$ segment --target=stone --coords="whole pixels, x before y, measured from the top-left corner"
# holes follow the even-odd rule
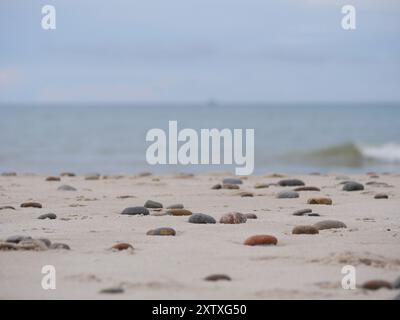
[[[388,282],[384,280],[372,280],[365,282],[362,286],[363,289],[372,290],[377,290],[382,288],[391,289],[393,288],[391,283]]]
[[[196,214],[192,214],[189,219],[188,222],[198,224],[215,224],[216,222],[216,220],[212,217],[206,214],[200,213],[194,213]]]
[[[318,228],[317,230],[314,226],[306,225],[301,225],[294,227],[292,231],[292,234],[317,234],[319,233]]]
[[[389,198],[387,194],[380,193],[378,194],[377,194],[373,197],[376,199],[387,199]]]
[[[15,210],[15,208],[11,206],[2,206],[1,205],[0,210],[9,210],[7,209],[11,210]]]
[[[70,250],[70,248],[67,244],[61,243],[52,243],[50,247],[50,249],[59,249]]]
[[[269,187],[269,184],[265,183],[259,183],[255,185],[254,188],[258,189],[267,188]]]
[[[48,249],[51,245],[51,241],[49,239],[45,238],[38,238],[38,240],[42,241],[47,247]]]
[[[13,243],[9,242],[1,242],[0,240],[0,251],[4,251],[17,250],[17,245]]]
[[[228,213],[222,216],[220,220],[220,223],[225,224],[238,224],[245,223],[247,220],[246,216],[240,213],[236,212],[231,212],[233,213]]]
[[[102,294],[119,294],[124,293],[124,289],[120,287],[109,287],[111,288],[107,288],[100,290],[101,295]]]
[[[321,215],[317,213],[310,213],[308,214],[307,215],[307,216],[312,217],[318,217]]]
[[[294,189],[294,191],[298,192],[303,191],[320,191],[320,189],[316,187],[310,186],[302,186],[304,187],[299,187]]]
[[[99,180],[101,175],[96,173],[94,174],[89,174],[85,176],[85,180]]]
[[[147,200],[145,204],[144,205],[145,208],[151,208],[155,209],[159,208],[163,208],[163,205],[161,203],[151,200]]]
[[[304,186],[305,184],[302,180],[296,179],[283,179],[285,180],[280,180],[278,183],[279,186]]]
[[[222,187],[222,189],[229,189],[231,190],[236,189],[240,189],[239,185],[235,184],[223,184]]]
[[[21,206],[23,208],[42,208],[42,204],[35,202],[25,202],[27,203],[22,203]]]
[[[244,182],[240,179],[236,178],[227,178],[223,179],[222,183],[225,184],[241,184]]]
[[[228,275],[222,274],[213,274],[208,276],[203,280],[208,281],[231,281],[231,279]]]
[[[318,198],[312,198],[308,199],[307,203],[310,204],[327,205],[332,205],[332,199],[325,197],[320,197]]]
[[[152,173],[150,172],[141,172],[136,176],[141,177],[147,177],[152,176]]]
[[[254,197],[254,194],[251,192],[247,192],[243,191],[245,192],[239,192],[239,195],[242,197]]]
[[[248,219],[257,219],[257,215],[253,213],[248,213],[243,215]]]
[[[393,288],[396,289],[400,289],[400,277],[398,277],[393,283]]]
[[[313,225],[316,229],[321,230],[329,229],[342,228],[347,228],[347,227],[343,222],[335,220],[324,220],[319,222],[318,222]]]
[[[292,215],[298,216],[302,216],[308,213],[311,213],[312,211],[313,210],[306,208],[308,209],[300,209],[295,211]]]
[[[255,235],[250,237],[245,240],[244,244],[249,246],[266,245],[276,245],[278,241],[276,237],[269,235]]]
[[[60,176],[63,177],[75,177],[76,175],[75,173],[69,172],[64,172],[60,173]]]
[[[57,190],[62,191],[77,191],[77,189],[71,186],[67,185],[62,185],[58,187]]]
[[[188,216],[192,215],[192,212],[188,210],[184,209],[171,209],[166,212],[170,215],[177,216]]]
[[[131,244],[127,243],[118,243],[114,245],[113,244],[112,249],[120,251],[124,250],[128,250],[129,249],[133,250],[133,246]]]
[[[343,185],[343,191],[357,191],[364,190],[364,186],[360,183],[352,181],[349,181]]]
[[[17,245],[17,249],[20,250],[26,250],[43,251],[48,249],[46,243],[41,240],[37,239],[26,239],[28,240],[23,240],[18,243]]]
[[[212,186],[211,189],[214,190],[218,190],[222,188],[221,184],[216,184]]]
[[[136,207],[129,207],[124,209],[121,213],[121,214],[126,215],[149,215],[149,211],[147,208],[138,206]]]
[[[176,235],[176,231],[174,229],[166,227],[162,227],[160,228],[150,230],[145,234],[148,235],[165,236],[174,236]]]
[[[15,172],[3,172],[1,175],[5,177],[13,177],[17,176],[17,173]]]
[[[299,196],[299,194],[297,192],[293,191],[283,191],[279,192],[276,196],[276,198],[282,199],[293,198],[298,198]]]
[[[182,204],[173,204],[171,205],[170,205],[166,208],[169,209],[184,209],[184,205]]]
[[[57,218],[56,214],[52,213],[46,213],[48,214],[43,214],[38,217],[38,219],[55,219]]]
[[[52,176],[48,177],[47,176],[46,181],[52,182],[55,181],[61,181],[60,177]]]
[[[18,244],[20,241],[27,240],[33,239],[29,236],[19,235],[13,235],[15,236],[11,236],[6,239],[6,242],[11,243],[13,243]]]

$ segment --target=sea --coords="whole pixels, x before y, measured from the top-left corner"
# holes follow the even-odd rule
[[[302,174],[314,172],[327,173],[400,172],[400,104],[384,103],[336,104],[332,103],[290,104],[220,104],[216,103],[194,104],[174,104],[128,105],[109,104],[99,105],[4,105],[0,107],[0,172],[10,172],[48,174],[57,174],[63,171],[70,171],[80,174],[96,173],[105,174],[134,174],[145,172],[160,174],[181,173],[203,173],[219,171],[233,172],[237,165],[185,165],[179,164],[151,165],[146,162],[146,151],[151,143],[145,140],[148,130],[159,128],[168,133],[168,121],[177,121],[179,130],[190,128],[197,130],[204,129],[255,129],[254,174],[261,174],[275,172]]]

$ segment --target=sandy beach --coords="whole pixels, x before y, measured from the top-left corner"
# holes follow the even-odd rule
[[[400,174],[368,174],[344,176],[340,174],[312,174],[297,176],[273,175],[269,174],[244,178],[238,189],[211,189],[229,175],[225,173],[196,175],[130,176],[110,176],[88,181],[84,176],[69,177],[64,176],[58,181],[46,181],[47,176],[22,174],[0,177],[0,240],[4,241],[11,236],[18,235],[49,239],[53,243],[66,243],[71,249],[21,250],[16,243],[10,250],[0,249],[0,299],[392,299],[400,293],[394,289],[365,290],[361,286],[368,280],[384,280],[392,283],[400,276]],[[198,224],[188,222],[189,216],[175,216],[167,213],[166,206],[180,204],[193,213],[204,213],[216,219],[216,224]],[[312,225],[323,220],[338,220],[345,224],[346,228],[325,229],[316,234],[292,234],[293,228],[300,225]],[[284,179],[301,179],[306,186],[318,187],[321,191],[298,191],[299,198],[276,198],[281,191],[293,191],[297,186],[282,186],[277,183]],[[341,268],[349,264],[356,268],[357,290],[343,290]],[[56,290],[44,290],[41,285],[43,276],[41,272],[43,265],[54,265],[56,272]],[[163,204],[163,209],[149,209],[149,215],[121,215],[125,208],[143,206],[148,199]],[[229,212],[252,213],[258,217],[239,224],[219,224],[221,217]],[[247,246],[243,242],[253,235],[273,235],[278,241],[276,245]],[[161,227],[174,228],[176,236],[147,235],[147,231]],[[357,181],[365,187],[360,191],[343,191],[345,180]],[[326,197],[332,199],[332,205],[307,204],[308,199]],[[229,277],[230,281],[205,281],[206,276],[220,273]],[[130,243],[134,249],[117,251],[110,248],[117,243]],[[297,210],[308,208],[320,216],[292,215]],[[25,202],[39,202],[43,208],[21,207]],[[100,293],[106,288],[120,288],[120,294]],[[41,214],[56,213],[56,219],[37,219]],[[62,184],[74,187],[75,191],[57,190]],[[384,194],[389,198],[375,199],[376,194]],[[258,184],[264,184],[264,188],[254,188]]]

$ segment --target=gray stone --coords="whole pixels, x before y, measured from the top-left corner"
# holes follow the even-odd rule
[[[121,213],[121,214],[126,215],[149,215],[149,211],[147,208],[138,206],[136,207],[129,207],[124,209]]]
[[[71,186],[67,185],[61,185],[61,186],[57,188],[57,190],[62,191],[77,191],[77,189]]]
[[[224,179],[223,180],[223,184],[241,184],[244,182],[240,179],[236,178],[226,178]]]
[[[100,293],[103,294],[119,294],[124,293],[124,289],[120,287],[109,287],[111,288],[106,288],[101,290]]]
[[[278,193],[276,197],[280,199],[293,198],[298,198],[299,196],[299,194],[297,192],[293,191],[282,191]]]
[[[359,191],[364,190],[364,186],[360,183],[353,181],[349,181],[343,185],[343,191]]]
[[[293,215],[298,216],[302,216],[308,213],[311,213],[312,211],[312,209],[299,209],[301,210],[296,210],[293,214]]]
[[[196,213],[196,214],[191,215],[188,221],[191,223],[202,224],[215,224],[216,222],[216,220],[212,217],[208,215],[200,213]]]
[[[380,193],[378,194],[377,194],[373,197],[376,199],[387,199],[389,198],[387,194]]]
[[[144,205],[145,208],[155,208],[153,209],[163,208],[163,205],[161,203],[151,200],[147,200],[145,204]]]
[[[61,249],[70,250],[70,248],[67,244],[61,243],[53,243],[50,245],[50,249]]]
[[[171,205],[170,205],[166,208],[169,209],[184,209],[184,205],[182,204],[173,204]]]
[[[33,239],[30,236],[16,235],[12,236],[11,236],[6,239],[6,242],[18,244],[16,243],[19,243],[20,241],[27,240]]]
[[[283,179],[285,180],[280,180],[278,183],[279,186],[304,186],[305,184],[302,180],[296,179]]]
[[[319,230],[331,229],[338,228],[347,228],[347,227],[343,222],[335,220],[323,220],[325,221],[321,221],[314,224],[314,228],[315,227]]]
[[[38,219],[55,219],[57,218],[56,214],[52,213],[46,213],[48,214],[43,214],[38,217]]]

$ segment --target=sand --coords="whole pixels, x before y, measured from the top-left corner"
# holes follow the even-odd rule
[[[255,183],[274,183],[282,179],[265,175],[248,177],[238,190],[212,190],[211,186],[222,181],[224,174],[204,174],[186,178],[172,175],[139,177],[131,176],[86,181],[82,176],[61,178],[60,182],[45,181],[46,176],[30,175],[19,175],[15,177],[0,177],[0,206],[13,206],[16,210],[0,209],[0,241],[12,235],[25,235],[68,244],[72,250],[18,251],[0,251],[0,299],[391,299],[398,294],[398,290],[381,289],[376,291],[368,291],[359,287],[366,281],[374,279],[393,281],[400,275],[400,174],[383,174],[373,178],[367,175],[353,175],[348,178],[363,183],[366,190],[349,192],[343,191],[336,174],[290,176],[304,181],[306,185],[320,187],[321,191],[302,191],[299,198],[287,199],[274,198],[279,191],[294,189],[290,187],[271,186],[264,189],[254,189]],[[157,216],[153,209],[150,216],[126,216],[119,213],[126,207],[141,206],[149,199],[160,202],[165,206],[182,202],[187,210],[211,215],[218,221],[223,214],[233,211],[256,214],[259,218],[235,225],[220,224],[206,225],[188,223],[188,216]],[[308,225],[326,219],[340,220],[347,225],[346,229],[323,230],[314,235],[292,235],[292,228],[298,225]],[[344,265],[354,265],[356,269],[357,290],[344,290],[341,285],[342,277],[341,270]],[[276,246],[244,246],[245,239],[255,234],[269,234],[279,239]],[[41,284],[43,275],[40,271],[44,265],[53,265],[56,270],[56,290],[43,290]],[[148,236],[146,231],[159,227],[170,227],[176,230],[176,236]],[[331,198],[334,205],[308,205],[307,200],[314,196]],[[205,282],[205,277],[216,273],[228,274],[232,281]],[[321,217],[293,216],[293,211],[310,207]],[[110,247],[119,242],[131,243],[135,250],[114,252]],[[100,290],[116,286],[125,289],[121,294],[103,294]],[[21,208],[20,204],[27,201],[40,202],[44,208]],[[39,220],[38,216],[50,212],[57,214],[56,220]],[[77,191],[57,191],[63,183],[75,187]],[[367,181],[385,182],[392,187],[365,185]],[[387,193],[390,199],[373,199],[376,193]],[[254,192],[254,197],[241,197],[238,193],[244,191]]]

